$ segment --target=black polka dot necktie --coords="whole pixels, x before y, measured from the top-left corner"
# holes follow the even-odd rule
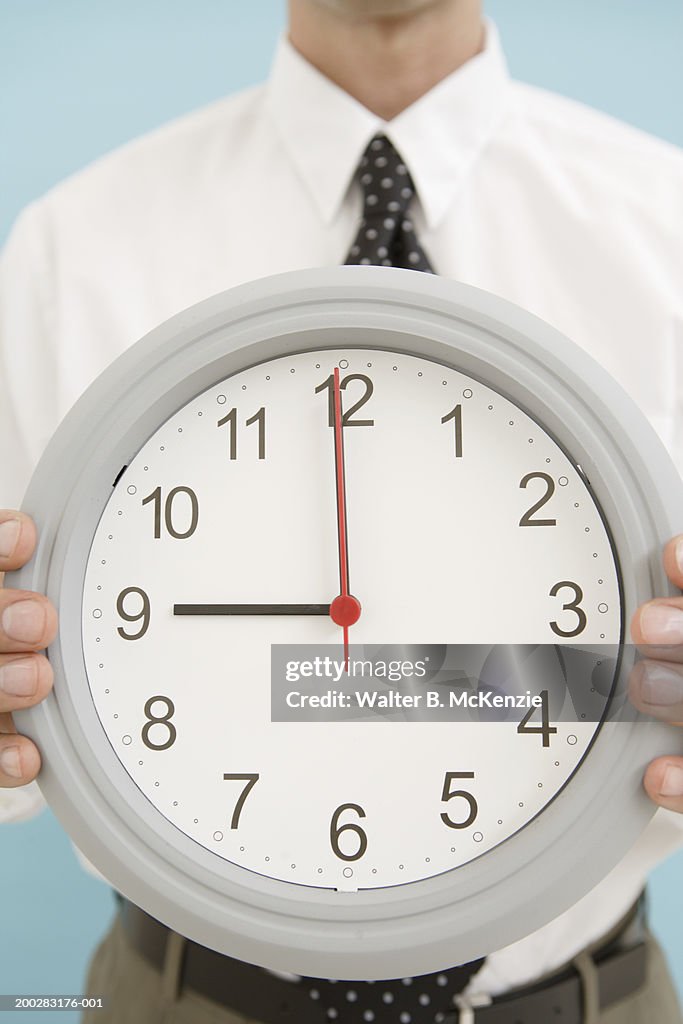
[[[379,134],[371,140],[360,162],[357,175],[363,194],[363,209],[360,227],[345,262],[354,265],[377,265],[398,267],[433,273],[433,269],[416,235],[409,208],[415,194],[415,188],[409,172],[400,155],[386,136]]]

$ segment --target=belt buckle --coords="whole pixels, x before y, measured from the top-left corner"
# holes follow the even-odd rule
[[[449,1015],[444,1022],[444,1024],[464,1024],[476,1024],[475,1014],[477,1009],[483,1008],[491,1005],[493,1000],[490,996],[484,993],[473,992],[469,995],[458,994],[453,997],[453,1001],[458,1011],[457,1017],[454,1015]]]

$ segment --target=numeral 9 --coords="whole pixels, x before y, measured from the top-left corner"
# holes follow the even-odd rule
[[[116,606],[119,616],[127,622],[140,622],[140,627],[137,632],[127,633],[123,627],[118,627],[117,631],[122,638],[131,641],[139,639],[147,632],[149,626],[151,613],[149,597],[144,590],[136,587],[127,587],[118,596]],[[132,613],[125,610],[124,603],[130,594],[137,594],[141,598],[142,608],[138,613]]]

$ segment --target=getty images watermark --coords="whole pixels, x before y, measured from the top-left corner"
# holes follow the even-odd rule
[[[536,717],[557,721],[600,722],[606,718],[635,719],[636,713],[628,699],[628,676],[639,655],[633,645],[579,645],[559,644],[524,645],[351,645],[347,659],[341,645],[273,645],[271,651],[271,719],[278,722],[385,721],[515,721]]]
[[[542,707],[544,699],[528,690],[523,694],[499,694],[488,688],[469,693],[466,689],[441,689],[406,692],[393,687],[379,688],[367,685],[368,681],[396,683],[427,678],[429,657],[415,662],[409,660],[393,661],[362,659],[335,659],[328,655],[317,655],[311,660],[288,660],[285,667],[286,683],[300,683],[302,679],[328,681],[338,684],[349,679],[360,680],[364,685],[362,689],[329,689],[313,693],[295,689],[287,691],[284,696],[287,707],[298,709],[306,707],[317,708],[356,708],[360,709],[415,708],[422,706],[431,709],[444,707],[446,699],[450,708],[525,708]]]

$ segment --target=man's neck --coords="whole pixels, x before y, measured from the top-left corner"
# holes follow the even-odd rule
[[[437,0],[410,14],[392,17],[339,14],[315,0],[290,0],[289,38],[293,46],[316,68],[365,107],[386,121],[391,120],[482,49],[484,37],[480,0]]]

